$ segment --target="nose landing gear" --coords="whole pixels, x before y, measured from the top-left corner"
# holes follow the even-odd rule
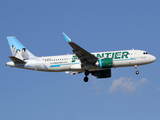
[[[139,73],[139,71],[136,71],[137,76]]]
[[[138,70],[137,65],[135,65],[136,74],[138,75],[139,74],[139,70],[138,72],[137,68]]]
[[[88,77],[86,76],[88,76],[90,72],[87,70],[85,72],[84,82],[88,82]]]

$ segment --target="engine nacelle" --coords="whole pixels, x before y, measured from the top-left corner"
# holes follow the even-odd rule
[[[111,58],[107,58],[103,59],[100,59],[94,64],[100,68],[109,68],[113,67],[113,59]]]
[[[106,69],[108,70],[104,70],[91,72],[92,75],[97,76],[97,78],[107,78],[111,77],[111,69]]]

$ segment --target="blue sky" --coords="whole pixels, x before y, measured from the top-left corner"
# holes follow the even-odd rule
[[[0,119],[3,120],[80,120],[104,120],[108,119],[117,120],[121,119],[126,120],[152,120],[150,119],[159,120],[160,118],[159,112],[160,110],[160,82],[159,69],[160,47],[160,1],[156,0],[136,0],[132,1],[126,0],[116,0],[112,1],[108,0],[92,0],[94,1],[82,0],[78,1],[72,0],[15,0],[14,1],[8,0],[1,0],[0,5],[0,32],[1,52],[2,56],[0,64],[1,65],[0,88]],[[88,51],[91,52],[133,49],[138,49],[145,50],[157,58],[156,62],[148,65],[138,67],[140,74],[136,76],[134,67],[112,69],[112,77],[107,79],[97,79],[93,76],[89,76],[89,83],[84,83],[83,81],[84,73],[73,76],[63,73],[52,73],[32,71],[14,68],[10,68],[4,64],[10,60],[11,52],[6,37],[9,36],[16,36],[35,56],[62,55],[72,53],[72,49],[68,44],[62,34],[64,32],[76,43]]]

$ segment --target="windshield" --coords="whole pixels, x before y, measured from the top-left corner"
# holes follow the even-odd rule
[[[149,54],[147,52],[143,52],[143,54]]]

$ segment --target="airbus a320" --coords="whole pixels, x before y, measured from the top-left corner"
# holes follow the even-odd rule
[[[143,50],[133,50],[135,49],[129,50],[113,51],[99,52],[91,53],[87,51],[75,43],[64,33],[63,34],[66,40],[73,49],[73,55],[68,55],[50,56],[44,57],[38,57],[34,55],[24,46],[13,36],[6,37],[9,43],[10,49],[11,47],[12,56],[8,56],[11,60],[12,61],[6,63],[7,66],[26,69],[39,71],[54,72],[64,72],[69,73],[73,75],[85,72],[84,73],[85,77],[84,78],[84,82],[88,82],[88,75],[90,74],[97,77],[98,78],[107,78],[111,77],[111,68],[124,67],[134,66],[136,71],[136,74],[139,74],[139,71],[137,70],[137,66],[142,65],[149,64],[155,61],[156,57],[150,54]]]

